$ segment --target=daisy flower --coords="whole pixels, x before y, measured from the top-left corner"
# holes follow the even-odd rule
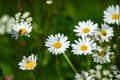
[[[46,4],[52,4],[53,2],[53,0],[46,0]]]
[[[37,63],[36,64],[37,57],[38,56],[33,54],[27,58],[24,56],[23,55],[23,59],[21,63],[20,61],[18,65],[21,66],[19,68],[23,70],[32,70],[36,67]]]
[[[76,73],[75,78],[75,80],[95,80],[93,79],[92,78],[92,77],[88,75],[88,72],[82,71],[82,73],[80,74]]]
[[[104,24],[101,25],[101,29],[96,30],[99,31],[95,34],[97,35],[98,35],[97,41],[98,40],[100,41],[98,42],[103,42],[104,41],[109,42],[110,39],[114,36],[113,33],[113,28],[108,25],[104,23]]]
[[[94,50],[96,47],[96,43],[92,40],[91,39],[86,37],[81,37],[83,38],[79,38],[78,40],[79,41],[75,40],[75,44],[72,44],[72,50],[73,48],[72,52],[75,54],[80,55],[84,54],[84,55],[88,54],[92,54],[93,53],[92,50]]]
[[[92,77],[96,80],[104,80],[107,76],[108,79],[105,80],[107,80],[111,80],[109,77],[110,71],[109,69],[104,69],[106,68],[102,66],[104,65],[97,64],[96,66],[95,64],[95,68],[89,69],[89,72]]]
[[[46,42],[45,41],[45,46],[49,48],[47,49],[51,52],[53,53],[51,54],[56,54],[54,55],[60,54],[65,52],[67,48],[69,48],[70,43],[69,45],[70,42],[66,40],[68,40],[69,39],[65,36],[63,35],[65,34],[61,34],[59,33],[55,35],[52,35],[48,36],[48,38]]]
[[[109,77],[113,79],[113,78],[117,80],[120,80],[120,72],[117,66],[116,66],[112,64],[110,68],[111,68],[111,74],[110,72]]]
[[[17,38],[18,40],[18,36],[24,36],[22,35],[30,37],[29,33],[32,31],[32,27],[31,24],[30,24],[26,22],[20,22],[22,23],[17,23],[13,25],[13,32],[11,33],[13,38],[14,36],[16,40]]]
[[[105,49],[104,47],[104,49],[100,47],[98,47],[98,52],[97,52],[93,54],[94,62],[102,64],[107,63],[108,63],[112,60],[110,60],[110,55],[115,53],[111,52],[110,51],[110,46],[109,46]]]
[[[0,34],[10,33],[12,30],[12,26],[11,28],[10,24],[13,20],[12,19],[9,15],[6,14],[4,15],[0,18]]]
[[[15,23],[24,22],[26,21],[27,23],[31,23],[32,19],[32,17],[30,17],[30,12],[23,12],[25,13],[18,12],[17,14],[16,12],[14,19],[13,17],[14,22],[11,24]]]
[[[111,5],[113,6],[109,6],[104,12],[104,21],[108,23],[109,24],[115,24],[113,23],[119,24],[120,20],[118,19],[120,19],[120,15],[119,10],[120,10],[118,5],[115,6]]]
[[[91,20],[87,20],[89,21],[84,22],[86,21],[80,22],[79,21],[78,26],[75,26],[75,29],[73,31],[77,33],[76,35],[79,36],[93,36],[96,31],[96,30],[98,26],[98,24],[94,24]]]

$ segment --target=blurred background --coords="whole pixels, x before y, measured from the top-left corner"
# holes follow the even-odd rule
[[[46,0],[0,0],[0,17],[1,19],[3,15],[7,15],[10,17],[14,17],[16,13],[25,11],[30,12],[30,15],[33,19],[32,23],[33,27],[33,31],[30,33],[31,37],[27,39],[29,45],[31,50],[32,50],[32,53],[28,53],[28,51],[26,47],[26,45],[22,37],[21,38],[20,36],[18,40],[16,40],[10,37],[12,36],[6,32],[1,28],[2,24],[0,26],[0,73],[0,77],[11,76],[12,76],[14,80],[35,80],[35,78],[32,72],[33,71],[24,71],[19,69],[18,63],[22,60],[23,56],[29,56],[33,53],[38,55],[37,67],[33,70],[35,71],[38,78],[38,80],[73,80],[75,75],[73,71],[62,55],[53,55],[49,52],[45,46],[45,42],[48,36],[52,34],[62,33],[66,35],[69,39],[69,40],[72,44],[77,38],[74,32],[73,33],[74,26],[78,24],[79,21],[90,20],[100,25],[103,21],[103,12],[108,6],[112,5],[116,5],[120,3],[120,1],[118,0],[52,0],[52,2],[51,3]],[[96,63],[95,64],[91,58],[93,57],[89,56],[88,63],[89,66],[86,67],[86,56],[81,56],[73,55],[71,52],[71,46],[66,52],[71,61],[78,72],[92,68]],[[8,26],[4,26],[6,31]],[[106,64],[105,67],[110,64]]]

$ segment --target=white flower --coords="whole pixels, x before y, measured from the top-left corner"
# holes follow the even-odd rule
[[[102,65],[99,65],[99,64],[95,66],[96,70],[101,70],[102,69]]]
[[[93,53],[92,50],[94,50],[96,47],[96,43],[92,40],[91,39],[86,37],[82,37],[81,40],[79,37],[78,41],[76,40],[75,39],[75,44],[72,44],[72,52],[75,54],[80,55],[84,54],[82,55],[91,54]]]
[[[46,4],[52,4],[53,2],[53,0],[46,0]]]
[[[108,69],[103,69],[106,68],[102,66],[104,65],[97,64],[95,67],[95,69],[89,69],[89,72],[91,76],[97,80],[111,80],[113,79],[110,79],[110,76],[113,77],[113,74],[109,73],[112,71]],[[107,78],[108,79],[106,79],[106,78]]]
[[[32,17],[28,17],[27,19],[26,17],[26,21],[29,23],[33,20]]]
[[[24,35],[30,37],[29,33],[32,31],[32,27],[31,24],[30,24],[26,22],[20,22],[22,23],[17,23],[13,25],[13,32],[10,33],[14,35],[11,36],[16,38],[14,39],[18,39],[18,36],[23,36]]]
[[[106,77],[104,77],[100,80],[111,80]]]
[[[120,80],[120,74],[118,74],[117,73],[116,78],[118,78],[118,80]]]
[[[0,29],[0,34],[10,33],[12,30],[11,26],[10,25],[11,21],[12,23],[12,19],[9,15],[5,14],[1,17],[0,22],[0,26],[1,24]]]
[[[93,74],[96,72],[94,69],[90,69],[89,71],[92,75]]]
[[[24,12],[22,16],[21,17],[21,18],[25,18],[29,17],[30,13],[31,12]]]
[[[109,24],[115,24],[113,23],[119,24],[120,20],[120,16],[119,11],[120,10],[118,5],[115,6],[111,5],[113,6],[109,6],[104,12],[104,21],[108,23]]]
[[[103,75],[109,76],[108,75],[110,74],[110,71],[108,70],[103,70]]]
[[[100,80],[102,78],[101,71],[99,70],[97,70],[95,76],[97,78]]]
[[[19,12],[15,14],[15,18],[13,18],[13,22],[11,24],[13,25],[17,23],[24,22],[31,23],[32,19],[32,17],[30,17],[30,12],[25,12],[23,13]]]
[[[88,75],[88,72],[82,71],[82,73],[80,74],[76,73],[75,78],[75,80],[95,80],[93,79],[92,78],[92,77]]]
[[[2,25],[0,27],[0,34],[3,34],[1,35],[5,34],[5,27],[6,26]]]
[[[9,17],[10,19],[9,15],[4,14],[1,18],[0,22],[3,23],[9,22],[8,21]]]
[[[117,70],[117,66],[113,65],[111,65],[111,69],[114,71],[115,70]]]
[[[75,29],[73,31],[77,33],[76,35],[79,36],[93,36],[96,31],[96,30],[98,26],[98,24],[94,24],[91,20],[87,20],[89,21],[84,22],[86,21],[80,22],[79,21],[78,26],[75,26]]]
[[[60,54],[65,52],[67,48],[69,48],[70,43],[69,45],[70,42],[66,40],[69,39],[65,36],[63,35],[65,34],[61,34],[59,33],[55,35],[56,36],[52,35],[48,36],[48,38],[46,42],[45,41],[45,46],[49,48],[47,49],[51,52],[53,53],[51,54],[56,54],[54,55]]]
[[[15,20],[18,21],[19,21],[21,14],[20,12],[19,12],[15,14]]]
[[[97,41],[98,40],[100,41],[98,42],[103,42],[104,41],[109,42],[110,39],[114,36],[113,33],[113,28],[108,25],[104,23],[104,24],[101,25],[101,29],[98,29],[98,32],[95,34],[98,35]]]
[[[96,70],[92,69],[89,69],[89,72],[92,77],[95,77],[96,75]]]
[[[110,46],[109,46],[105,49],[104,47],[104,49],[100,47],[98,47],[98,52],[97,52],[93,54],[94,62],[102,64],[107,63],[108,63],[112,60],[110,60],[110,55],[114,53],[112,52],[110,52]]]
[[[111,65],[111,71],[113,73],[108,76],[110,77],[114,77],[119,79],[116,80],[119,80],[120,78],[120,72],[117,67],[116,65]]]
[[[113,75],[114,74],[109,74],[109,78],[110,76],[112,79]]]
[[[32,55],[27,58],[24,56],[23,55],[23,59],[21,63],[20,61],[19,64],[18,64],[20,69],[25,70],[32,70],[36,67],[37,63],[36,64],[37,59],[37,55],[32,54]]]

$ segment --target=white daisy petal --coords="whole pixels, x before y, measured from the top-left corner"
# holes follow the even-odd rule
[[[106,9],[104,12],[104,19],[103,20],[109,24],[116,24],[114,23],[119,24],[120,20],[119,21],[120,17],[119,11],[120,9],[118,5],[114,6],[112,6],[114,5],[110,6],[107,8]]]
[[[23,55],[23,59],[21,63],[20,61],[18,64],[20,69],[25,70],[32,70],[36,67],[37,63],[36,64],[37,57],[38,56],[33,54],[27,58],[24,56]]]
[[[109,47],[102,49],[104,48],[99,47],[97,48],[98,50],[99,51],[93,54],[94,62],[102,64],[107,63],[111,62],[110,61],[110,55],[114,53],[112,52],[110,52],[110,46],[107,46]]]
[[[108,25],[105,23],[101,25],[101,29],[97,29],[96,38],[98,40],[100,41],[98,42],[105,42],[103,41],[108,42],[109,42],[114,35],[113,32],[113,28]]]
[[[32,26],[30,26],[30,24],[26,22],[20,22],[22,23],[17,23],[13,25],[13,29],[14,31],[10,34],[13,34],[13,38],[14,36],[17,40],[18,38],[18,36],[23,36],[24,35],[29,37],[29,34],[32,30]]]
[[[49,51],[53,54],[58,55],[56,54],[61,54],[65,52],[67,48],[69,48],[70,43],[69,45],[70,42],[66,40],[69,39],[65,36],[63,35],[65,34],[61,34],[59,33],[55,35],[56,36],[52,35],[48,36],[48,38],[46,42],[45,41],[45,46],[48,47],[48,51]]]
[[[77,42],[75,39],[75,44],[72,44],[72,50],[73,54],[80,55],[84,54],[82,55],[91,54],[93,53],[92,50],[94,50],[96,46],[96,43],[92,40],[91,39],[86,37],[82,37],[81,39],[79,38]]]
[[[98,24],[92,24],[94,23],[90,20],[86,21],[85,23],[85,21],[81,22],[79,22],[77,27],[76,25],[75,28],[73,31],[77,33],[76,35],[79,36],[94,36],[94,32],[95,33],[98,26]]]
[[[89,76],[88,72],[84,71],[83,70],[81,74],[76,73],[75,78],[74,80],[95,80],[90,76]]]

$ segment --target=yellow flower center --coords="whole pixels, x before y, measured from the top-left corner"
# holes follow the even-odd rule
[[[33,68],[36,63],[32,61],[26,63],[26,68]]]
[[[100,51],[99,51],[98,55],[102,57],[103,57],[107,54],[102,50]]]
[[[81,31],[83,31],[84,34],[85,32],[85,34],[90,32],[90,29],[89,28],[85,28]]]
[[[20,28],[18,32],[19,35],[23,35],[27,32],[25,28]]]
[[[80,80],[87,80],[85,78],[81,78]]]
[[[63,45],[59,42],[55,42],[54,45],[54,47],[58,49],[59,48]]]
[[[115,13],[115,14],[112,15],[112,19],[115,20],[117,20],[119,17],[119,15]]]
[[[80,45],[80,50],[85,51],[89,48],[88,47],[87,45],[82,45],[81,47]]]
[[[100,32],[101,37],[102,36],[106,36],[107,34],[106,30],[102,29]]]

